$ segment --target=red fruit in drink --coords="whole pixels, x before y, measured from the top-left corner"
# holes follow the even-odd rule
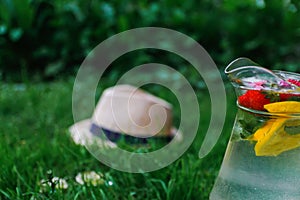
[[[254,90],[248,90],[246,93],[238,97],[238,103],[242,106],[256,110],[265,110],[263,106],[270,103],[270,99],[267,98],[265,94],[261,93],[260,91]]]
[[[288,83],[289,82],[300,87],[300,81],[293,79],[288,79]]]
[[[293,97],[300,97],[300,96],[298,93],[297,95],[295,94],[281,93],[280,95],[279,93],[280,101],[286,101]],[[288,79],[288,83],[289,82],[295,85],[300,87],[300,81],[293,79]]]
[[[290,98],[294,96],[293,94],[289,94],[281,93],[280,95],[279,93],[280,101],[286,101]]]
[[[298,94],[293,94],[281,93],[280,95],[279,93],[280,101],[284,101],[291,100],[291,98],[294,98],[299,99],[300,97],[300,95]]]

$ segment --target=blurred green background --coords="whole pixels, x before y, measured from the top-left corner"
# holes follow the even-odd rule
[[[0,79],[7,81],[21,81],[26,78],[35,81],[50,80],[67,75],[74,75],[85,57],[95,46],[110,36],[126,30],[139,27],[154,26],[168,28],[184,33],[197,41],[206,49],[220,69],[236,58],[242,56],[248,57],[264,66],[271,68],[279,68],[297,72],[300,55],[299,43],[300,39],[300,2],[295,0],[245,0],[241,1],[229,0],[209,0],[195,1],[165,0],[141,1],[119,0],[102,1],[96,0],[0,0]],[[152,60],[155,55],[143,51],[130,55],[125,66],[133,66]],[[166,62],[174,57],[162,56],[159,61]],[[171,61],[179,68],[184,68],[183,64],[178,61]],[[120,63],[115,65],[117,71],[121,66],[124,70],[124,66]]]
[[[210,120],[210,99],[200,75],[187,62],[173,54],[164,51],[152,50],[140,50],[128,53],[117,60],[110,66],[97,92],[97,98],[105,88],[114,84],[122,74],[135,66],[151,62],[166,64],[173,67],[187,77],[194,89],[199,100],[201,116],[198,133],[194,142],[185,154],[169,166],[155,172],[139,174],[132,174],[120,172],[103,165],[97,160],[83,147],[75,145],[68,134],[68,127],[73,124],[72,107],[72,90],[76,73],[87,54],[98,44],[114,34],[134,28],[151,26],[168,28],[184,33],[199,42],[211,56],[222,74],[225,66],[237,57],[245,56],[268,68],[300,72],[300,1],[292,0],[205,0],[199,1],[159,0],[147,1],[112,0],[108,1],[90,0],[0,0],[0,199],[133,199],[207,199],[219,169],[233,124],[236,108],[234,94],[231,85],[225,83],[227,94],[227,119],[220,140],[211,153],[203,159],[199,159],[198,153]],[[165,88],[151,85],[145,88],[174,105],[174,123],[176,127],[180,121],[180,107],[176,98]],[[41,191],[41,180],[48,177],[47,170],[52,170],[54,176],[64,178],[69,184],[68,189],[61,189]],[[103,175],[104,183],[96,187],[78,184],[75,180],[75,176],[82,171],[94,171]],[[175,81],[177,77],[166,77]]]

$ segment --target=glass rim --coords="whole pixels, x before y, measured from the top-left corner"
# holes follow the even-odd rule
[[[300,78],[300,74],[295,72],[293,72],[282,70],[270,70],[276,74],[278,74],[283,72],[284,75],[299,76]]]
[[[251,87],[241,85],[233,84],[234,88],[244,90],[248,90],[267,91],[281,93],[296,94],[300,94],[300,90],[294,89],[289,88],[280,90],[273,88],[249,88]],[[290,77],[298,77],[300,81],[300,74],[295,72],[291,72],[283,70],[276,70],[264,69],[270,71],[271,71],[275,74],[281,78]],[[229,70],[225,69],[225,74],[228,75],[233,72],[250,67],[255,68],[261,68],[260,66],[248,65],[244,66],[243,66],[236,69]],[[231,80],[230,82],[232,82]]]
[[[239,109],[255,114],[259,115],[270,116],[276,117],[293,118],[300,118],[300,112],[296,112],[292,113],[288,112],[279,112],[269,113],[271,112],[257,110],[245,107],[239,104],[237,100],[236,103],[236,104]]]

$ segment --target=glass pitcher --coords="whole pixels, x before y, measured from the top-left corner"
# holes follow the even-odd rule
[[[226,199],[239,200],[262,200],[266,199],[275,200],[300,200],[300,194],[300,88],[300,74],[281,71],[271,71],[261,67],[257,64],[246,58],[241,58],[234,61],[227,66],[225,72],[234,86],[238,98],[237,102],[238,110],[233,129],[231,135],[221,167],[210,195],[210,200],[222,200]]]

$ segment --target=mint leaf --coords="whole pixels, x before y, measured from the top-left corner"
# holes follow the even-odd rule
[[[270,91],[265,91],[261,92],[266,95],[264,96],[269,99],[271,103],[275,102],[279,102],[280,101],[280,97],[279,93],[274,92]]]
[[[288,101],[296,101],[300,102],[300,96],[293,96],[289,98],[288,97]]]
[[[300,126],[285,126],[284,130],[285,130],[287,134],[294,135],[300,134]]]
[[[242,133],[241,131],[240,136],[243,139],[247,139],[249,136],[253,134],[260,128],[265,124],[266,120],[267,119],[259,116],[255,116],[251,114],[252,115],[247,114],[249,115],[244,115],[244,118],[239,120],[240,125],[242,129]]]

